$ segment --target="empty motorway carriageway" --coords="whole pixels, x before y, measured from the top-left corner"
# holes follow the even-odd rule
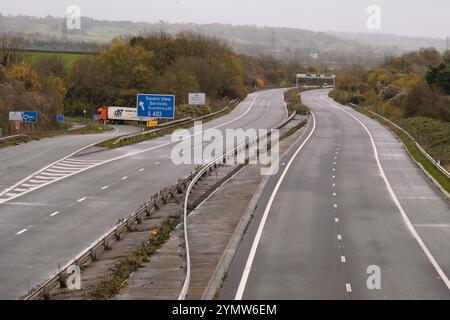
[[[257,182],[252,199],[254,207],[247,225],[227,225],[231,231],[228,238],[213,242],[224,252],[213,252],[218,258],[210,271],[209,288],[220,270],[227,275],[221,277],[213,297],[222,300],[264,300],[431,299],[450,299],[450,219],[449,202],[411,159],[400,142],[390,131],[374,120],[329,98],[327,89],[303,91],[300,97],[310,112],[296,120],[307,122],[293,138],[279,161],[279,171]],[[198,166],[194,164],[174,164],[172,150],[176,142],[168,134],[123,147],[76,153],[83,145],[80,141],[64,150],[41,152],[38,160],[15,162],[15,157],[29,148],[56,150],[47,140],[1,150],[2,166],[0,205],[0,299],[20,299],[52,277],[64,266],[110,230],[120,220],[126,218],[156,193],[190,174]],[[267,129],[292,120],[284,100],[285,89],[271,89],[250,94],[229,113],[204,123],[202,134],[216,130],[226,134],[227,129]],[[229,202],[230,213],[244,197],[231,189],[219,190],[228,183],[244,184],[251,180],[251,172],[244,166],[214,185],[218,190],[203,198],[200,205],[208,208],[221,191]],[[185,277],[173,279],[160,282],[178,284],[180,289],[190,286]],[[187,236],[180,232],[180,246],[180,257],[185,256]],[[208,238],[193,244],[191,248],[208,249]],[[200,263],[193,259],[182,266],[196,268]],[[163,244],[157,257],[164,257],[165,248]],[[209,228],[223,228],[211,221]],[[94,139],[84,142],[86,146],[96,143]],[[189,128],[190,137],[199,134]],[[189,232],[189,215],[185,222]],[[140,277],[138,269],[133,281]]]
[[[328,98],[328,89],[302,92],[302,102],[310,108],[315,122],[281,161],[286,164],[277,175],[270,178],[262,193],[252,221],[247,230],[230,267],[220,295],[221,299],[394,299],[450,299],[450,208],[448,200],[411,159],[397,138],[387,129],[374,120]]]

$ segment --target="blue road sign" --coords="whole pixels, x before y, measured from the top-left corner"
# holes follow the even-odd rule
[[[145,94],[137,94],[137,117],[163,118],[167,118],[172,119],[175,117],[175,95]]]
[[[64,115],[63,114],[60,114],[56,115],[56,121],[59,123],[64,123],[65,119]]]
[[[24,111],[22,115],[22,122],[25,123],[37,123],[38,117],[38,112],[32,111]]]
[[[94,121],[98,121],[99,117],[98,114],[94,114],[92,118]]]

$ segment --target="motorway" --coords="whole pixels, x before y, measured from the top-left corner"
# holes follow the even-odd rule
[[[220,295],[220,299],[450,299],[450,204],[413,162],[393,134],[375,121],[330,99],[327,90],[315,90],[302,93],[302,101],[313,111],[315,122],[281,162],[286,164],[278,173],[270,178],[264,190],[252,221],[237,251]],[[373,270],[379,271],[378,283],[373,277]]]
[[[172,184],[192,171],[196,165],[192,164],[175,165],[171,159],[171,151],[175,144],[168,135],[121,148],[74,157],[64,163],[65,166],[77,166],[77,162],[96,163],[92,167],[49,183],[36,190],[22,194],[11,200],[6,199],[0,206],[0,299],[16,299],[22,296],[31,288],[47,279],[113,226],[121,218],[126,217],[148,200],[151,195]],[[280,122],[286,117],[287,113],[282,97],[283,89],[276,89],[251,94],[227,115],[213,120],[203,125],[203,131],[214,128],[218,130],[244,128],[269,128]],[[13,166],[15,158],[5,159],[5,165]],[[54,159],[43,159],[40,165],[47,165],[46,161],[54,161]]]
[[[113,126],[114,130],[100,134],[68,135],[57,136],[27,143],[0,149],[0,194],[5,190],[32,173],[45,166],[88,145],[93,144],[105,139],[130,133],[138,132],[140,128],[129,126]]]

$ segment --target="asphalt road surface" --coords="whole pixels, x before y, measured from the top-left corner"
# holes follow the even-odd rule
[[[315,126],[311,125],[306,133],[282,162],[286,163],[280,172],[269,180],[252,221],[229,270],[221,295],[221,299],[449,299],[450,251],[450,216],[449,203],[411,160],[398,141],[389,131],[375,121],[328,98],[326,90],[315,90],[302,93],[302,100],[315,114]]]
[[[145,202],[149,200],[149,196],[172,184],[193,170],[196,164],[187,164],[177,165],[172,162],[172,150],[176,142],[172,142],[170,136],[164,136],[137,144],[108,151],[83,155],[73,160],[98,163],[95,167],[48,184],[41,188],[0,204],[0,299],[17,299],[37,284],[42,282],[58,271],[59,266],[67,263],[112,227],[121,218],[127,217]],[[220,130],[238,128],[269,128],[280,122],[286,117],[287,113],[282,97],[283,89],[275,89],[251,94],[230,113],[204,124],[203,130],[216,129]]]
[[[140,131],[140,128],[129,126],[114,126],[114,130],[100,134],[70,135],[63,135],[31,142],[8,147],[0,149],[0,193],[37,170],[49,164],[86,146],[112,137]]]

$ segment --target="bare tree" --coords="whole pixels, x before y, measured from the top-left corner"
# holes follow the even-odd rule
[[[0,64],[6,67],[7,66],[12,63],[14,63],[22,59],[23,55],[22,56],[22,51],[24,47],[24,42],[22,39],[6,34],[0,34]]]

